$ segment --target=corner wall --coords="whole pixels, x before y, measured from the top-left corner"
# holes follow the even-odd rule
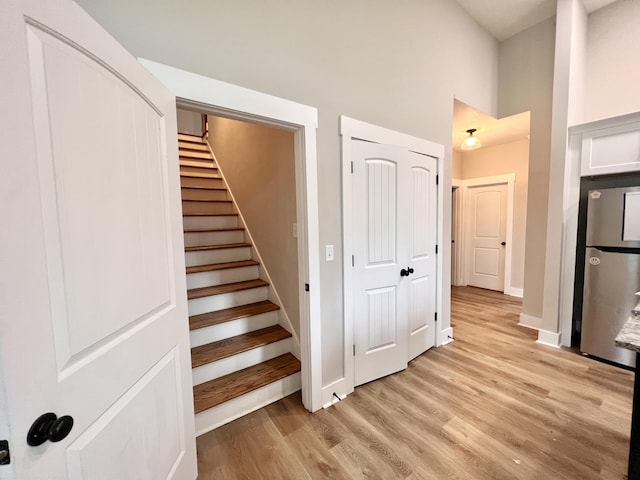
[[[586,72],[585,79],[585,122],[593,121],[636,111],[640,111],[640,61],[637,56],[640,49],[640,0],[619,0],[591,14],[588,16]]]
[[[499,118],[530,110],[529,184],[527,200],[527,218],[525,260],[524,292],[522,314],[541,319],[543,310],[543,298],[549,173],[550,161],[552,104],[554,69],[555,35],[555,19],[548,19],[508,39],[500,44],[500,64],[498,114]]]
[[[296,222],[296,196],[294,134],[289,131],[209,115],[209,142],[230,189],[244,218],[267,271],[282,302],[282,306],[290,320],[298,338],[300,337],[299,309],[298,257],[297,240],[293,235],[293,226]]]

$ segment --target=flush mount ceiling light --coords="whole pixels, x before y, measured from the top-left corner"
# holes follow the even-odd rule
[[[478,129],[469,129],[465,132],[469,133],[469,137],[465,139],[461,145],[461,149],[464,150],[470,150],[475,149],[481,147],[481,144],[477,138],[473,136],[474,132]]]

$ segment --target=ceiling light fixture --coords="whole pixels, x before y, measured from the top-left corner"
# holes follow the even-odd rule
[[[473,136],[474,132],[478,129],[469,129],[465,132],[469,133],[469,137],[466,138],[463,142],[460,148],[463,150],[470,150],[475,149],[481,147],[481,144],[477,138]]]

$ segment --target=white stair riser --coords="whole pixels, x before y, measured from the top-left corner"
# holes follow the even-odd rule
[[[282,379],[212,408],[199,413],[195,415],[196,433],[197,436],[201,435],[265,406],[270,404],[296,392],[301,389],[301,374],[299,372]]]
[[[183,201],[182,204],[183,215],[215,215],[236,213],[233,204],[227,201],[217,202]]]
[[[229,231],[194,232],[184,234],[185,247],[194,246],[217,245],[221,244],[240,243],[245,241],[243,230],[233,230]]]
[[[278,310],[239,319],[195,330],[190,332],[190,344],[192,348],[235,336],[274,325],[278,324]]]
[[[187,267],[192,266],[238,261],[251,259],[251,251],[250,247],[239,247],[237,248],[229,248],[188,252],[185,253],[185,261]]]
[[[193,189],[185,188],[181,190],[182,199],[183,201],[192,200],[229,200],[229,195],[227,190],[223,189]]]
[[[258,266],[249,266],[245,267],[241,267],[187,274],[187,289],[190,289],[243,281],[248,280],[257,279],[259,275]]]
[[[205,216],[183,217],[183,226],[185,230],[200,229],[232,228],[238,228],[238,215],[229,215],[227,216]]]
[[[192,369],[192,377],[194,386],[257,364],[290,352],[291,337],[283,340],[267,345],[244,352],[235,355],[215,362]]]
[[[191,316],[241,305],[262,301],[267,299],[267,287],[260,287],[240,291],[188,300],[188,314]]]

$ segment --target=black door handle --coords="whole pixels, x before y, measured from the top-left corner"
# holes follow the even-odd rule
[[[504,246],[506,245],[506,242],[503,241],[502,243],[501,241],[501,245]]]
[[[30,428],[27,437],[27,443],[31,446],[37,446],[41,445],[47,441],[56,442],[63,440],[70,432],[73,426],[74,421],[71,416],[63,416],[58,418],[54,413],[50,412],[42,415],[36,419]]]
[[[410,267],[407,267],[407,269],[401,269],[400,274],[401,277],[408,276],[414,273],[414,269]]]

